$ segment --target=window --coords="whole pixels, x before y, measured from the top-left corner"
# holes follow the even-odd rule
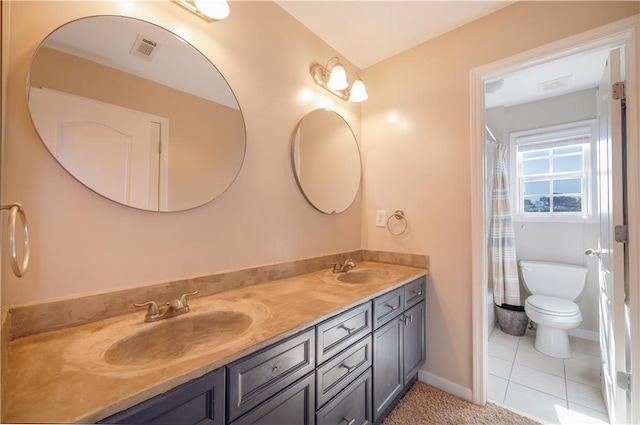
[[[584,122],[511,134],[511,143],[512,173],[512,184],[513,198],[517,205],[514,209],[518,219],[534,218],[550,220],[572,220],[588,218],[593,210],[590,196],[593,186],[591,180],[592,170],[591,154],[595,131],[595,122]]]

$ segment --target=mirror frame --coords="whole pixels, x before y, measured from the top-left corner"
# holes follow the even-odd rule
[[[293,173],[297,184],[300,191],[309,204],[315,209],[323,214],[332,215],[336,215],[344,212],[352,206],[358,195],[361,190],[362,180],[362,158],[359,144],[352,128],[343,116],[334,110],[326,108],[317,108],[307,112],[298,122],[293,132],[291,143],[291,161]],[[310,196],[305,190],[299,176],[296,165],[296,143],[297,135],[303,123],[304,119],[313,113],[319,111],[324,111],[333,114],[343,122],[352,137],[352,141],[355,145],[358,156],[358,164],[359,168],[358,177],[358,183],[357,188],[354,192],[348,205],[343,209],[339,211],[335,210],[329,211],[322,210],[310,197]]]

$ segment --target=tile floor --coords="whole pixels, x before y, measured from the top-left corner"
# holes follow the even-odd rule
[[[572,357],[564,360],[550,357],[538,352],[534,347],[535,331],[528,329],[524,336],[518,337],[505,334],[497,326],[492,332],[489,339],[488,384],[488,399],[536,418],[546,424],[608,424],[606,409],[600,389],[600,360],[599,343],[589,340],[571,337]]]

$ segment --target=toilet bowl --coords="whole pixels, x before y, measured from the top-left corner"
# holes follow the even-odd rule
[[[525,311],[530,320],[537,324],[535,344],[537,350],[547,355],[558,358],[571,358],[571,353],[568,331],[578,327],[582,321],[582,315],[578,306],[574,301],[582,294],[586,285],[587,268],[579,265],[524,260],[519,262],[524,285],[531,295],[525,301]]]

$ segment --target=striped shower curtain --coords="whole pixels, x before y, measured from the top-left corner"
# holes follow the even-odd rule
[[[491,263],[491,272],[490,277],[493,282],[494,301],[496,305],[508,304],[513,305],[520,305],[519,281],[518,277],[515,244],[514,229],[510,209],[510,205],[507,168],[507,149],[503,144],[498,144],[494,168],[492,199],[492,209],[490,231]]]

